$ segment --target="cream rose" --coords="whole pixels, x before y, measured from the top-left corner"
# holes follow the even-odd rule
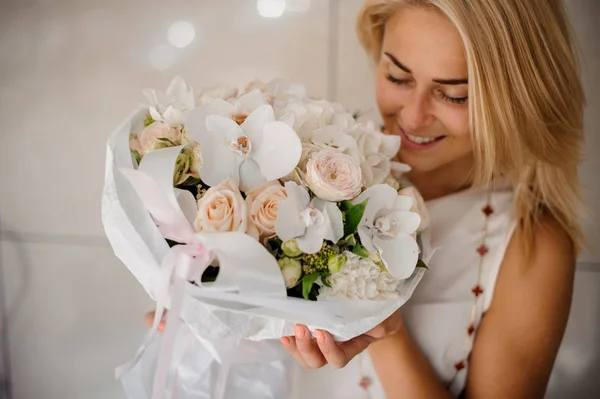
[[[228,232],[232,231],[246,233],[248,229],[247,216],[247,212],[244,200],[239,190],[233,182],[229,178],[218,185],[209,188],[198,202],[198,211],[194,223],[194,227],[197,232],[215,233],[218,232]]]
[[[182,130],[180,126],[173,127],[166,123],[158,121],[156,121],[145,128],[139,135],[139,141],[144,155],[150,152],[161,148],[170,147],[174,145],[180,145],[182,137]]]
[[[328,147],[312,155],[307,164],[307,170],[305,178],[307,183],[316,196],[329,201],[338,201],[352,199],[361,193],[362,185],[362,172],[359,164],[354,158],[336,149]]]
[[[275,222],[277,218],[277,212],[279,203],[287,197],[286,190],[278,181],[266,183],[265,184],[247,193],[246,202],[249,222],[255,225],[258,230],[261,237],[270,236],[275,234]]]
[[[419,214],[421,222],[417,231],[420,232],[424,230],[429,226],[430,222],[430,218],[423,198],[419,192],[414,187],[410,186],[399,191],[398,194],[410,197],[413,199],[413,203],[411,207],[410,211]]]

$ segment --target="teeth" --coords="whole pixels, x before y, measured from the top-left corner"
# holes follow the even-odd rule
[[[427,138],[423,137],[413,136],[405,132],[406,135],[408,139],[412,142],[419,144],[426,144],[432,142],[436,140],[436,138]]]

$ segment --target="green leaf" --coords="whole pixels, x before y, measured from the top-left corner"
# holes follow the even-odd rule
[[[361,246],[363,245],[358,244],[356,245],[355,245],[352,251],[355,254],[363,258],[368,258],[369,256],[369,254],[364,247]]]
[[[139,165],[142,159],[142,157],[140,153],[137,150],[133,149],[132,148],[131,152],[133,155],[135,159],[137,164]]]
[[[428,267],[423,260],[419,259],[416,266],[418,268],[424,268],[428,270],[430,269]]]
[[[312,273],[304,276],[302,279],[302,293],[303,297],[307,300],[309,300],[309,295],[316,280],[320,275],[320,273],[316,272],[317,273]]]
[[[354,205],[347,211],[346,215],[346,219],[344,227],[344,237],[353,234],[356,230],[363,216],[368,200],[367,198],[366,200],[359,204]]]
[[[195,186],[202,182],[202,180],[198,178],[196,178],[192,176],[188,176],[186,180],[178,185],[178,187],[181,186]]]
[[[346,200],[339,202],[339,207],[341,211],[347,211],[353,207],[353,205],[350,201]]]
[[[167,138],[163,137],[162,138],[158,138],[158,140],[165,142],[167,142],[174,146],[178,146],[174,142]]]
[[[331,286],[328,282],[327,279],[330,275],[331,274],[325,271],[320,274],[321,278],[321,280],[326,287],[331,288]]]

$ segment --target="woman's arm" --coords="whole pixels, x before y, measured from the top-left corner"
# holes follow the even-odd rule
[[[485,314],[475,340],[470,363],[466,391],[466,398],[543,398],[553,365],[566,325],[570,308],[574,275],[575,257],[571,241],[554,219],[547,218],[538,225],[535,236],[535,244],[530,262],[526,264],[520,243],[523,238],[518,232],[512,237],[500,270],[491,307]],[[373,343],[369,349],[373,363],[388,398],[439,398],[450,397],[449,393],[437,378],[428,362],[405,330],[401,329],[398,333]]]

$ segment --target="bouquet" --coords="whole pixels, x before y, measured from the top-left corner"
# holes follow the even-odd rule
[[[163,363],[172,349],[180,316],[193,334],[204,341],[225,338],[262,340],[291,335],[296,322],[330,331],[338,339],[349,339],[364,333],[385,319],[408,299],[425,271],[429,255],[427,233],[428,218],[421,196],[411,187],[401,187],[401,176],[409,167],[393,160],[400,147],[400,138],[381,133],[373,123],[358,123],[341,105],[308,97],[303,86],[278,79],[268,83],[252,82],[242,94],[230,87],[213,87],[196,93],[181,79],[176,77],[165,93],[153,90],[145,91],[148,102],[126,120],[109,141],[103,207],[103,223],[115,252],[157,302],[155,329],[166,307],[170,308],[165,336]],[[155,378],[164,386],[167,370],[159,365]]]

